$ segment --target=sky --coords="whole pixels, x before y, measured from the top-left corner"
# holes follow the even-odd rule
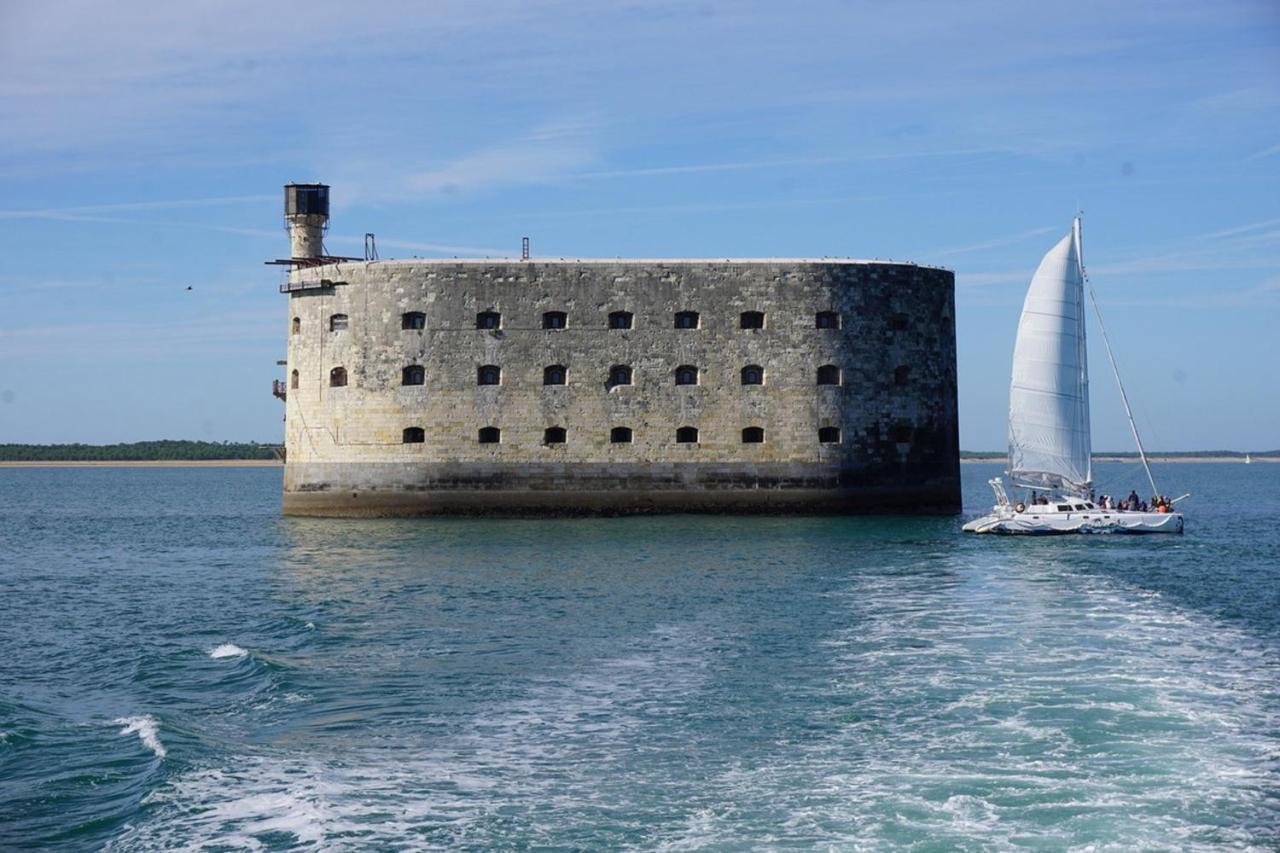
[[[1024,290],[1039,260],[1083,210],[1085,259],[1145,441],[1151,449],[1280,449],[1280,4],[1267,0],[1054,3],[662,0],[327,2],[5,0],[0,14],[0,442],[117,442],[160,438],[281,441],[283,407],[269,392],[286,349],[286,298],[278,293],[281,271],[262,262],[288,254],[279,187],[293,180],[331,183],[334,213],[326,247],[335,254],[362,254],[364,232],[375,232],[381,257],[518,256],[521,236],[531,236],[534,257],[851,257],[908,260],[955,270],[962,447],[988,451],[1005,447],[1010,357]],[[1103,350],[1091,347],[1094,449],[1133,448]]]

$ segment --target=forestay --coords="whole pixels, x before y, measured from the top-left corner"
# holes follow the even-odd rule
[[[1009,415],[1009,475],[1015,482],[1084,492],[1091,481],[1091,450],[1083,278],[1078,218],[1070,233],[1045,255],[1031,282],[1020,319],[1014,352]]]

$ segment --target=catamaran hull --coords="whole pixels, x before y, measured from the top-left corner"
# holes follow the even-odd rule
[[[1070,517],[1058,519],[1033,519],[1016,513],[1009,515],[988,515],[965,524],[963,528],[965,532],[1007,535],[1125,534],[1182,534],[1184,523],[1181,513],[1126,513],[1118,517],[1113,515],[1109,518],[1089,517]]]

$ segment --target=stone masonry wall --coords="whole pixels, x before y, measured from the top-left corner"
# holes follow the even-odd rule
[[[297,387],[287,391],[285,511],[350,513],[376,503],[382,513],[502,510],[513,494],[545,493],[528,506],[554,504],[567,511],[626,510],[627,498],[602,504],[577,492],[667,492],[659,508],[681,508],[681,493],[792,488],[822,496],[823,511],[839,511],[843,497],[861,489],[888,507],[907,501],[936,510],[959,505],[953,273],[909,264],[832,261],[431,261],[345,263],[293,272],[291,287],[333,281],[327,288],[295,290],[289,296],[288,373],[297,372]],[[612,365],[631,366],[632,385],[609,388],[606,382]],[[550,364],[567,367],[566,385],[543,385],[543,369]],[[741,369],[752,364],[765,367],[764,385],[742,385]],[[698,368],[698,385],[676,385],[675,370],[684,364]],[[480,365],[501,367],[500,385],[477,385]],[[840,385],[817,385],[819,365],[840,367]],[[616,310],[633,313],[632,329],[609,329],[608,315]],[[541,316],[549,310],[567,313],[565,329],[543,329]],[[401,385],[403,367],[423,366],[425,385]],[[764,312],[764,329],[739,328],[741,312]],[[476,329],[478,312],[499,312],[501,329]],[[699,328],[675,329],[675,313],[698,311]],[[425,329],[402,329],[403,313],[424,312]],[[816,328],[815,314],[838,312],[841,328]],[[619,425],[633,430],[631,444],[610,443],[610,429]],[[543,444],[548,426],[566,430],[565,444]],[[742,443],[746,427],[764,428],[764,443]],[[681,426],[698,429],[697,443],[676,443]],[[820,427],[839,428],[839,443],[819,442]],[[499,444],[478,442],[483,427],[499,428]],[[346,369],[346,387],[329,387],[334,367]],[[403,443],[409,426],[423,429],[423,443]],[[715,508],[704,496],[688,500],[689,508]],[[330,330],[334,314],[347,315],[346,328]],[[750,506],[739,494],[728,503]]]

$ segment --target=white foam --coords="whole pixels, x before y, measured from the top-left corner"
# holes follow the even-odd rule
[[[118,718],[112,722],[125,726],[118,734],[124,735],[137,733],[142,743],[161,759],[166,757],[167,751],[158,738],[158,726],[154,718],[148,715],[137,717]]]
[[[210,657],[214,659],[235,658],[239,658],[247,656],[248,652],[235,644],[225,643],[216,647],[209,652]]]

